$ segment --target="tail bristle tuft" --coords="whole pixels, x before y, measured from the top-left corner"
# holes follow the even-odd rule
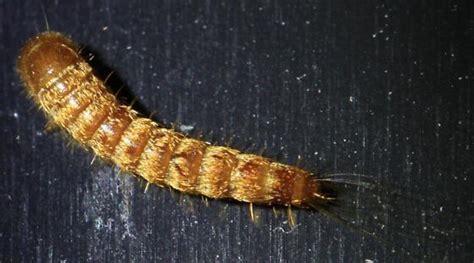
[[[322,177],[315,177],[318,186],[317,193],[309,200],[307,205],[318,212],[358,232],[371,236],[387,247],[387,251],[399,251],[414,258],[426,259],[425,255],[420,254],[420,251],[412,251],[421,243],[430,242],[442,246],[449,242],[452,238],[443,231],[439,231],[440,227],[436,227],[421,219],[424,215],[411,206],[406,206],[407,202],[420,202],[419,199],[412,200],[403,194],[403,190],[398,186],[390,186],[365,175],[355,174],[332,174]],[[399,247],[402,239],[404,246]]]

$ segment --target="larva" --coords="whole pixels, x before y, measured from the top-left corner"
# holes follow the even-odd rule
[[[252,204],[293,207],[319,211],[347,225],[355,227],[365,233],[376,236],[376,232],[385,232],[386,222],[377,222],[385,217],[384,207],[393,207],[384,199],[386,191],[381,187],[375,190],[367,186],[369,182],[343,174],[338,178],[322,178],[300,168],[276,162],[261,156],[244,153],[232,148],[212,145],[208,142],[187,137],[176,131],[162,127],[148,118],[143,117],[129,106],[121,104],[106,86],[104,82],[97,77],[88,62],[81,56],[79,46],[62,34],[53,32],[45,32],[29,40],[21,51],[17,63],[17,69],[28,94],[45,113],[52,122],[63,129],[81,145],[93,151],[96,155],[117,165],[123,170],[142,177],[151,184],[162,186],[169,186],[184,193],[204,196],[214,199],[231,199]],[[411,215],[406,215],[399,228],[396,222],[392,227],[396,237],[417,234],[419,226],[425,227]],[[357,196],[369,198],[365,204],[371,212],[364,215],[359,212],[359,202],[354,201]],[[369,189],[371,195],[349,193],[346,186],[355,186]],[[367,219],[369,226],[359,226],[354,219],[355,210],[358,216]]]
[[[293,166],[285,165],[257,155],[243,153],[231,148],[212,145],[208,142],[187,137],[171,129],[163,128],[148,118],[142,117],[130,107],[121,104],[94,73],[92,68],[85,59],[81,57],[79,46],[70,39],[59,33],[53,32],[45,32],[29,40],[21,51],[17,64],[19,74],[29,95],[54,123],[63,129],[80,144],[90,149],[98,156],[114,163],[123,170],[141,176],[150,183],[162,186],[169,186],[184,193],[200,195],[215,199],[232,199],[253,204],[278,205],[302,208],[317,209],[320,205],[333,201],[335,197],[325,191],[318,179],[309,172]]]

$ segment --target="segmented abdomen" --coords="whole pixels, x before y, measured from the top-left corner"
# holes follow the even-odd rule
[[[59,33],[46,32],[29,41],[23,50],[19,59],[18,68],[28,92],[54,122],[63,128],[79,143],[90,148],[99,156],[116,164],[122,169],[139,175],[149,182],[163,186],[167,185],[185,193],[200,194],[213,198],[232,198],[240,201],[265,204],[276,204],[306,207],[307,202],[317,194],[318,184],[309,173],[298,168],[278,163],[257,155],[246,154],[231,148],[211,145],[210,143],[190,138],[172,130],[160,127],[150,119],[141,117],[129,107],[120,104],[114,96],[93,73],[91,66],[79,55],[77,45]]]

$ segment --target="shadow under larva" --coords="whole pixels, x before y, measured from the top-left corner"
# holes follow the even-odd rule
[[[188,137],[172,129],[168,129],[148,118],[117,98],[116,92],[107,87],[114,82],[103,83],[106,76],[97,73],[97,68],[106,68],[110,72],[105,65],[94,64],[90,50],[81,50],[77,44],[62,34],[48,31],[40,34],[28,41],[21,51],[17,64],[18,71],[28,94],[53,123],[63,129],[80,145],[92,151],[99,157],[115,164],[123,170],[140,176],[150,184],[170,187],[186,194],[199,195],[214,199],[228,199],[257,205],[291,207],[321,212],[338,221],[373,236],[384,236],[388,222],[386,212],[396,205],[384,199],[384,188],[369,178],[362,176],[319,176],[294,166],[286,165],[258,155],[244,153],[238,150],[223,146],[216,146],[208,142]],[[403,224],[408,227],[394,230],[400,235],[413,236],[417,241],[424,242],[427,238],[418,236],[421,223],[417,223],[415,217],[407,215],[410,221]],[[361,205],[358,200],[359,195],[367,199]],[[364,225],[359,221],[366,221]]]

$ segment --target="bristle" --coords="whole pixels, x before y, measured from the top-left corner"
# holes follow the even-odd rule
[[[416,250],[416,244],[430,242],[433,246],[446,244],[447,235],[438,229],[441,228],[420,220],[421,215],[414,212],[405,205],[409,200],[399,195],[392,195],[393,189],[399,189],[400,187],[381,182],[364,175],[334,174],[329,176],[315,179],[320,183],[320,193],[330,198],[323,199],[316,197],[309,201],[308,205],[315,210],[357,232],[363,233],[374,238],[393,250],[415,258],[426,260],[426,255]],[[410,245],[399,248],[400,239]]]

